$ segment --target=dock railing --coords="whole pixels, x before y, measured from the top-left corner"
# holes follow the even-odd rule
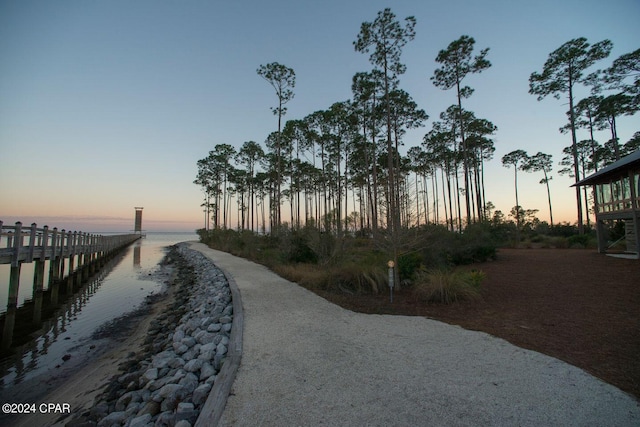
[[[12,225],[5,225],[0,220],[0,264],[11,264],[6,315],[4,323],[1,349],[6,350],[11,344],[18,301],[18,291],[20,283],[20,271],[23,263],[34,263],[33,299],[37,307],[42,301],[45,261],[49,261],[49,285],[56,285],[65,280],[71,291],[74,285],[79,284],[97,271],[111,254],[127,246],[142,236],[138,234],[100,235],[74,231],[59,230],[55,227],[51,231],[47,225],[39,229],[35,223],[25,229],[20,221]],[[33,323],[40,323],[40,311],[35,309]],[[57,303],[57,288],[51,295],[53,305]],[[64,265],[68,259],[68,266]]]

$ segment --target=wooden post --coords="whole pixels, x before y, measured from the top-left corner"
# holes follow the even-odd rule
[[[15,322],[15,318],[17,307],[18,292],[19,286],[21,263],[14,267],[13,264],[10,269],[10,275],[9,292],[2,340],[2,349],[6,350],[11,346]]]
[[[97,253],[98,249],[97,242],[98,236],[96,235],[92,235],[91,240],[91,253],[90,257],[91,263],[91,268],[90,272],[92,276],[96,273],[97,263]]]
[[[30,233],[29,250],[27,258],[25,261],[30,264],[33,261],[34,257],[35,246],[37,233],[37,227],[36,223],[32,223]]]
[[[33,291],[34,311],[32,321],[34,325],[39,325],[41,321],[41,317],[43,298],[43,290],[46,255],[48,240],[48,226],[45,225],[43,229],[41,244],[42,249],[41,256],[35,261],[34,274],[34,287]]]
[[[10,269],[10,278],[6,313],[1,346],[3,350],[9,349],[12,343],[13,331],[15,323],[15,318],[17,307],[17,303],[20,277],[21,263],[18,259],[22,244],[22,222],[16,222],[15,227],[13,246],[14,251]]]
[[[60,245],[59,241],[59,237],[57,227],[54,227],[53,231],[52,240],[52,254],[50,260],[50,273],[49,278],[50,298],[50,302],[53,306],[58,304],[58,291],[59,257],[57,253],[58,249]]]
[[[58,255],[57,253],[59,244],[59,240],[58,231],[57,227],[54,227],[53,231],[52,240],[52,249],[51,247],[52,254],[50,260],[50,273],[49,277],[50,281],[50,285],[58,279],[59,266],[58,259]]]
[[[66,246],[65,242],[67,241],[67,233],[65,229],[61,229],[59,251],[58,266],[58,271],[57,276],[60,283],[64,282],[65,275],[66,261]]]
[[[19,266],[19,256],[21,249],[23,240],[22,231],[22,222],[15,222],[15,228],[13,246],[13,253],[11,265],[15,267]]]
[[[72,232],[68,231],[67,233],[65,253],[63,255],[63,259],[68,258],[68,266],[66,276],[65,274],[64,267],[61,274],[62,279],[66,284],[66,294],[69,295],[73,294],[73,281],[72,272],[74,268],[74,259],[72,253]]]
[[[87,233],[83,233],[83,242],[82,265],[82,282],[88,280],[89,276],[89,266],[90,260],[89,255],[91,250],[90,243],[90,235]]]

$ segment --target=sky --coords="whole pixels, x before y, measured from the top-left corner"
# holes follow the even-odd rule
[[[555,221],[576,222],[575,191],[570,177],[557,175],[562,149],[571,143],[570,137],[557,131],[566,121],[567,100],[548,97],[541,101],[528,93],[530,73],[540,72],[550,53],[572,38],[585,37],[592,44],[608,38],[614,45],[611,55],[592,68],[607,68],[613,60],[640,47],[640,0],[549,0],[529,1],[509,0],[389,1],[367,0],[175,1],[0,0],[0,220],[12,225],[15,221],[90,232],[132,230],[135,206],[143,206],[143,228],[150,231],[191,231],[204,226],[201,189],[194,183],[198,161],[218,144],[230,144],[238,148],[246,141],[263,142],[277,127],[277,119],[270,110],[278,101],[270,85],[255,73],[260,64],[278,62],[294,69],[296,75],[295,98],[289,102],[286,119],[298,119],[351,97],[351,79],[355,73],[373,69],[366,55],[353,50],[362,22],[372,22],[379,11],[389,6],[398,18],[416,17],[416,38],[405,46],[401,60],[408,67],[399,84],[431,118],[423,128],[406,133],[403,149],[418,145],[440,113],[456,102],[455,92],[438,89],[431,82],[437,53],[464,34],[476,39],[476,52],[486,47],[492,67],[464,81],[476,91],[462,106],[499,127],[494,139],[496,151],[485,172],[487,200],[506,213],[515,205],[513,170],[502,167],[501,156],[518,148],[532,155],[540,151],[554,155],[551,188]],[[549,221],[546,191],[537,173],[519,173],[519,200],[524,209],[539,209],[538,218]],[[618,119],[618,134],[623,144],[640,128],[640,114]],[[610,138],[604,130],[595,136],[601,143]],[[588,95],[587,89],[577,88],[578,99]],[[582,130],[578,139],[589,137]]]

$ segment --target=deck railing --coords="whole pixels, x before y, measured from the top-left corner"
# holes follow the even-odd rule
[[[52,303],[57,305],[57,284],[66,281],[70,292],[77,285],[95,273],[110,255],[127,246],[142,236],[138,234],[126,234],[106,236],[54,228],[51,230],[46,226],[39,229],[35,223],[25,229],[20,221],[8,227],[0,220],[0,264],[11,264],[10,272],[7,307],[4,323],[1,349],[9,349],[12,340],[20,281],[20,271],[23,263],[34,263],[33,299],[36,307],[33,323],[40,323],[40,309],[44,285],[44,275],[45,261],[49,261],[49,285],[53,287],[51,294]]]

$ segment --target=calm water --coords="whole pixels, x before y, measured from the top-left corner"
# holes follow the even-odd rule
[[[43,324],[43,336],[22,348],[15,360],[5,361],[4,366],[0,366],[0,389],[21,382],[52,369],[61,363],[62,357],[86,342],[93,332],[102,325],[136,309],[148,295],[161,291],[163,285],[155,281],[152,273],[158,269],[158,264],[165,255],[167,246],[183,241],[198,240],[196,233],[147,233],[147,237],[137,241],[123,251],[94,279],[59,309],[56,317]],[[23,264],[21,272],[19,305],[32,296],[33,264]],[[8,265],[6,269],[0,269],[0,301],[2,312],[6,312],[8,281]]]

